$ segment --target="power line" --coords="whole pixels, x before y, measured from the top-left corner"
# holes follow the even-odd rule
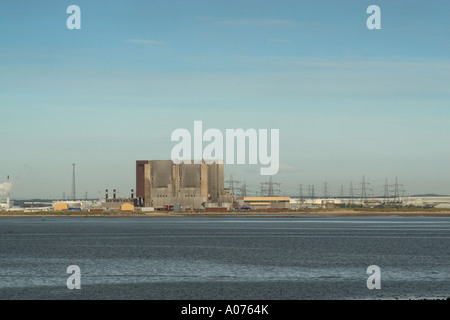
[[[353,186],[352,181],[351,183],[350,181],[350,185],[349,194],[350,202],[352,205],[354,201]]]
[[[385,203],[389,202],[388,201],[389,195],[389,189],[388,180],[386,177],[385,182],[385,184],[384,189],[385,189],[384,193]]]
[[[324,198],[328,198],[329,197],[328,192],[328,184],[326,181],[324,184],[324,190],[323,192]]]
[[[275,190],[277,193],[281,193],[281,190],[279,189],[274,189],[274,185],[280,186],[280,183],[274,182],[272,180],[272,176],[270,176],[269,181],[269,182],[262,183],[261,188],[261,194],[263,191],[263,185],[268,185],[268,188],[267,193],[269,197],[274,197],[275,195]]]
[[[240,182],[241,181],[233,180],[233,176],[234,175],[230,174],[230,179],[224,182],[228,182],[229,184],[229,189],[231,190],[232,194],[236,194],[234,192],[234,183],[239,184]]]
[[[239,190],[242,197],[247,197],[248,189],[245,181],[245,179],[243,184],[240,188],[236,188]]]

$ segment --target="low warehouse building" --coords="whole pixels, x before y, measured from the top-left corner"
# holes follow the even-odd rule
[[[134,211],[134,205],[133,205],[129,203],[125,203],[121,205],[120,208],[121,211],[132,212]]]
[[[68,204],[64,203],[55,203],[54,206],[54,210],[57,211],[64,211],[69,210],[69,208]]]
[[[290,209],[290,197],[243,197],[243,201],[242,206],[249,207],[252,209]]]

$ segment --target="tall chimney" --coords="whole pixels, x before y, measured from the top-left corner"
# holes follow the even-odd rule
[[[105,199],[108,199],[108,189],[106,189],[105,194]]]
[[[113,189],[113,198],[116,199],[116,189]]]
[[[134,189],[131,189],[131,199],[135,198],[134,197]]]

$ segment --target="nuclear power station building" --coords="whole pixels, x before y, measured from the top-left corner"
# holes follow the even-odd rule
[[[136,189],[137,205],[146,207],[163,208],[164,206],[177,204],[194,209],[199,209],[207,207],[220,206],[227,204],[232,205],[233,199],[232,195],[224,189],[224,163],[219,163],[207,164],[203,162],[201,164],[187,163],[176,164],[169,160],[138,160],[136,163]]]

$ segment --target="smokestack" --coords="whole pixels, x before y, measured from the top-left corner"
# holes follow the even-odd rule
[[[131,189],[131,199],[135,198],[134,197],[134,189]]]
[[[108,199],[108,189],[106,189],[105,194],[105,199]]]
[[[113,192],[113,198],[116,199],[116,189],[114,189]]]

